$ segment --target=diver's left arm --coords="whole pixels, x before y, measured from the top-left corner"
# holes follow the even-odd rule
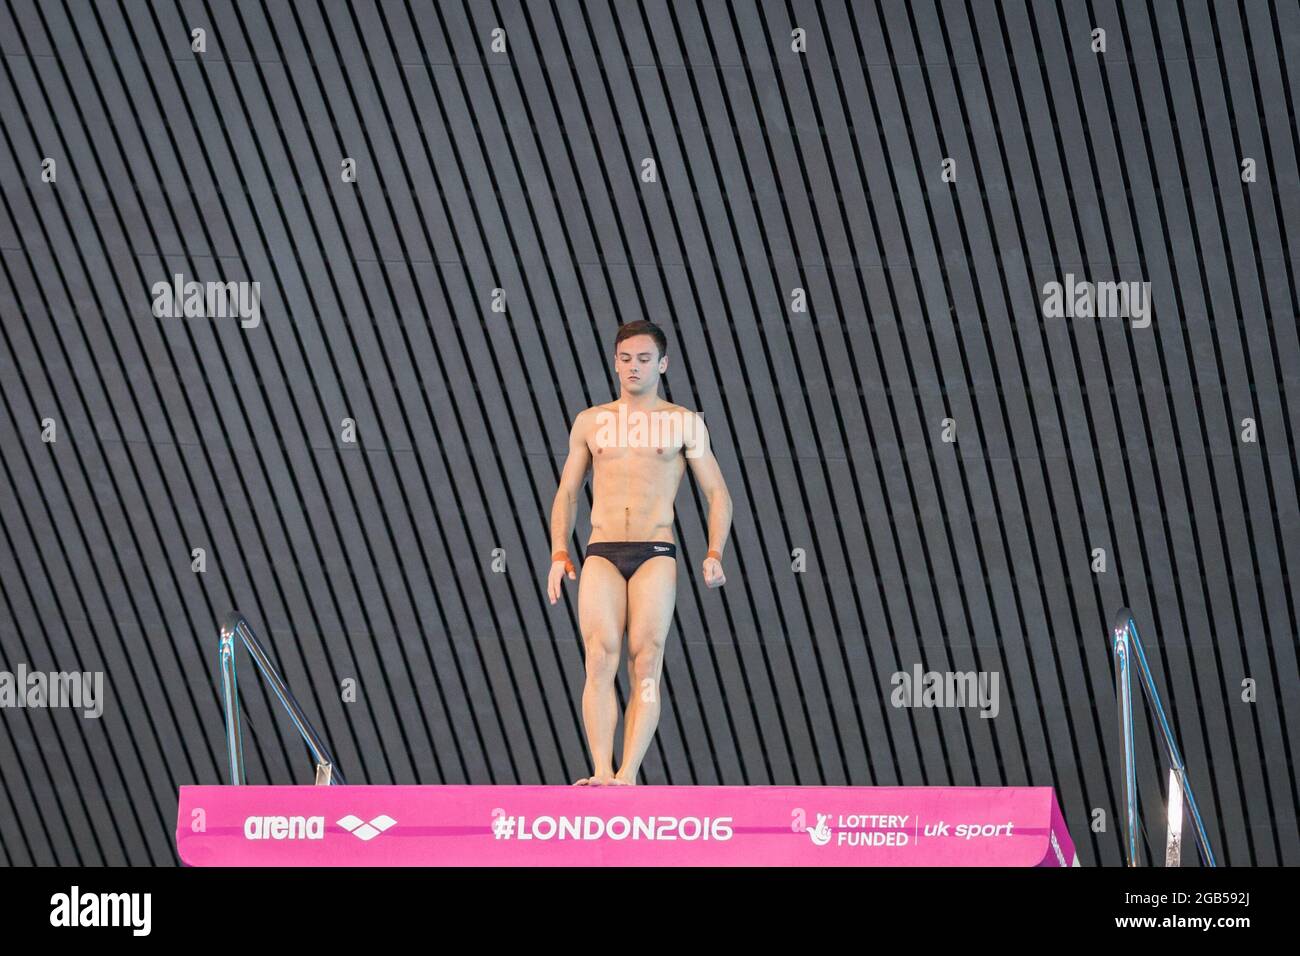
[[[708,433],[701,416],[694,413],[690,432],[685,443],[685,454],[700,489],[708,504],[708,555],[703,562],[702,569],[706,586],[711,589],[726,584],[721,562],[730,529],[732,516],[732,502],[720,468],[712,451]]]

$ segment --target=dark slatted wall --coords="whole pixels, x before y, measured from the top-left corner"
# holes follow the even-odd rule
[[[301,2],[0,0],[0,670],[104,671],[106,703],[98,720],[67,709],[0,709],[0,863],[172,863],[177,785],[225,780],[215,637],[226,611],[239,608],[267,642],[352,783],[566,783],[585,772],[575,591],[553,609],[543,598],[548,516],[573,415],[614,394],[609,349],[618,323],[650,317],[670,331],[669,399],[703,411],[737,508],[725,590],[703,590],[704,507],[689,478],[677,501],[682,567],[660,730],[643,769],[650,784],[1055,785],[1084,863],[1119,863],[1119,763],[1107,625],[1121,605],[1134,608],[1218,854],[1230,864],[1297,864],[1298,678],[1300,315],[1300,6],[1286,0],[844,0]],[[243,658],[249,782],[308,782],[309,757]],[[893,707],[891,675],[923,669],[998,673],[1000,712]],[[152,287],[178,274],[195,281],[260,282],[260,319],[154,316]],[[1151,320],[1045,316],[1045,286],[1065,280],[1151,282]],[[1148,852],[1161,853],[1163,777],[1145,717],[1138,736]]]

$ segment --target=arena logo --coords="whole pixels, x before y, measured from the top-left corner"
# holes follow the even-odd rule
[[[620,404],[617,412],[604,408],[596,414],[597,427],[594,439],[598,448],[642,448],[673,449],[681,447],[686,458],[700,457],[704,450],[703,444],[697,440],[703,433],[702,414],[676,411],[656,411],[629,410],[627,404]]]
[[[63,708],[81,709],[85,718],[98,719],[103,714],[103,672],[28,672],[26,665],[20,662],[14,672],[0,671],[0,708]]]
[[[1043,314],[1045,318],[1131,318],[1131,328],[1147,328],[1151,323],[1152,298],[1149,281],[1107,281],[1101,282],[1077,281],[1072,273],[1067,273],[1064,282],[1050,281],[1043,286]]]
[[[50,926],[61,928],[88,927],[130,927],[134,936],[148,936],[151,931],[151,893],[82,893],[77,885],[73,885],[68,893],[56,893],[51,898]]]
[[[247,840],[324,840],[324,816],[248,816],[244,822],[244,835]]]
[[[250,816],[245,819],[243,828],[245,839],[278,841],[293,840],[323,840],[325,836],[325,818],[321,816]],[[389,816],[381,815],[367,822],[354,815],[348,815],[337,821],[338,825],[359,839],[368,841],[395,825],[397,821]]]
[[[150,290],[153,296],[152,311],[155,318],[225,318],[238,316],[244,329],[260,325],[260,282],[238,281],[201,283],[197,281],[185,281],[183,274],[175,274],[171,283],[164,281],[156,282]]]
[[[1000,711],[999,672],[957,672],[924,671],[919,663],[914,665],[911,672],[895,672],[890,679],[895,688],[891,694],[891,704],[896,708],[980,707],[980,718],[995,718]]]
[[[380,815],[367,822],[354,815],[348,815],[338,820],[337,824],[363,841],[369,841],[395,825],[397,821],[388,815]]]

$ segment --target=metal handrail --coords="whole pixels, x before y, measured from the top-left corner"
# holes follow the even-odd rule
[[[222,677],[223,702],[231,784],[242,785],[245,781],[242,742],[238,711],[239,700],[235,656],[235,636],[239,636],[263,676],[273,690],[311,751],[316,762],[316,784],[341,784],[345,782],[326,746],[305,716],[301,708],[277,671],[243,615],[236,611],[230,611],[221,629],[219,643],[219,653]]]
[[[1185,801],[1193,822],[1196,840],[1203,861],[1209,866],[1217,866],[1191,787],[1186,778],[1185,766],[1146,659],[1132,612],[1123,607],[1116,615],[1112,628],[1112,640],[1124,775],[1127,835],[1126,851],[1128,866],[1138,866],[1137,833],[1139,826],[1133,734],[1133,712],[1130,673],[1130,655],[1135,655],[1148,708],[1154,712],[1165,754],[1170,767],[1167,812],[1166,866],[1180,866],[1183,805]]]

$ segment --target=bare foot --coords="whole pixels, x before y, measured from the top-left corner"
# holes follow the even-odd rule
[[[616,775],[611,779],[611,785],[620,786],[635,786],[635,779],[625,779]]]
[[[574,786],[599,786],[608,785],[616,781],[612,774],[598,774],[575,781]]]

